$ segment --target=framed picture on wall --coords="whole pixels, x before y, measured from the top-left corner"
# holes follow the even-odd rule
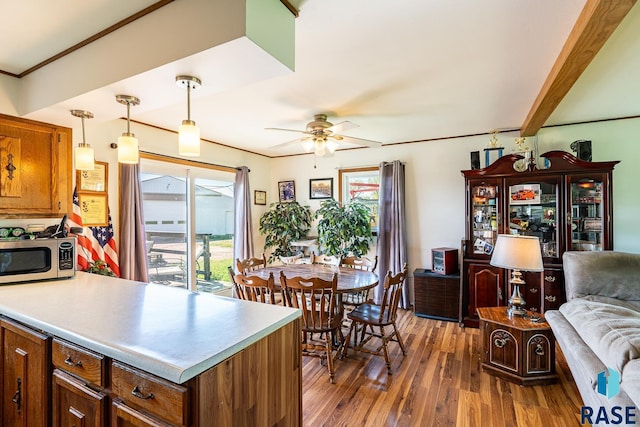
[[[279,202],[290,202],[296,200],[295,195],[295,182],[292,180],[288,181],[282,181],[278,182],[279,198]]]
[[[321,179],[309,179],[309,199],[327,199],[333,197],[333,178],[325,178]]]
[[[259,205],[266,205],[266,191],[256,190],[254,190],[254,204]]]

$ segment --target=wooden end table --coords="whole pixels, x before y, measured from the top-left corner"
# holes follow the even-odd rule
[[[514,382],[524,386],[548,384],[557,382],[558,377],[555,371],[555,338],[547,322],[533,322],[530,317],[515,317],[509,318],[507,314],[507,307],[482,307],[477,309],[480,320],[480,328],[483,344],[483,357],[482,366],[483,370],[506,380]]]

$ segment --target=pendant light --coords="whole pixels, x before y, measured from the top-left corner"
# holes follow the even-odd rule
[[[94,150],[86,143],[85,136],[85,126],[84,122],[85,118],[92,118],[94,117],[93,113],[82,110],[71,110],[71,114],[76,117],[80,117],[82,120],[82,142],[78,144],[78,146],[75,151],[75,168],[78,170],[94,170]]]
[[[127,106],[127,132],[123,133],[122,136],[118,137],[118,162],[128,164],[137,164],[139,160],[138,140],[133,133],[130,132],[130,105],[139,105],[140,101],[137,97],[126,95],[116,95],[116,101]]]
[[[185,156],[191,156],[195,157],[200,155],[200,129],[196,126],[195,122],[190,119],[190,96],[191,90],[199,89],[201,85],[200,79],[190,76],[176,76],[176,85],[187,88],[187,120],[183,120],[181,126],[179,126],[179,154]]]

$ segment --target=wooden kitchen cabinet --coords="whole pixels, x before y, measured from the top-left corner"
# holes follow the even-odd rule
[[[80,426],[85,427],[102,427],[106,425],[105,419],[107,395],[91,388],[82,381],[60,370],[56,369],[53,373],[53,377],[52,398],[53,402],[52,409],[54,427]]]
[[[0,332],[2,339],[2,426],[45,427],[49,425],[50,407],[49,393],[51,381],[50,364],[50,337],[10,320],[3,318],[0,322]]]
[[[71,212],[72,206],[72,129],[0,114],[0,218],[25,217],[58,217]]]
[[[566,301],[562,257],[565,251],[592,251],[611,250],[613,246],[612,173],[617,161],[587,163],[564,151],[550,151],[540,156],[549,163],[549,167],[541,168],[517,154],[503,156],[484,169],[462,171],[465,178],[466,195],[465,238],[463,242],[461,316],[464,325],[478,327],[477,307],[505,306],[512,292],[508,283],[512,271],[490,266],[491,256],[498,234],[514,234],[538,237],[545,271],[540,273],[524,272],[525,285],[520,288],[528,311],[540,313],[557,308]]]

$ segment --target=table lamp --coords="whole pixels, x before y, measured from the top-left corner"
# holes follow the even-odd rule
[[[543,271],[543,265],[540,246],[538,237],[533,236],[511,235],[504,235],[500,234],[497,238],[490,263],[493,266],[512,270],[512,276],[510,282],[513,288],[513,292],[508,302],[508,306],[507,313],[509,317],[516,316],[524,317],[526,314],[525,301],[521,294],[520,286],[526,284],[522,278],[522,271],[526,271],[539,272]]]

